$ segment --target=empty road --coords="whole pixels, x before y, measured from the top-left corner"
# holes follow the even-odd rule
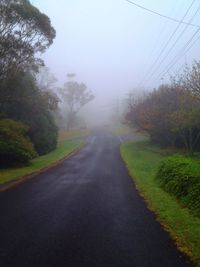
[[[120,157],[119,147],[120,143],[118,138],[105,130],[97,130],[88,139],[88,143],[80,152],[56,167],[40,175],[25,183],[0,194],[0,267],[8,267],[38,267],[61,266],[72,267],[165,267],[187,267],[191,266],[177,250],[173,242],[156,220],[154,214],[147,209],[144,202],[137,192],[131,179],[128,174],[125,166]]]

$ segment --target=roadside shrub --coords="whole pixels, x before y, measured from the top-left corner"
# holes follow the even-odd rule
[[[28,132],[28,127],[22,123],[9,119],[4,119],[0,120],[0,167],[4,167],[16,165],[23,165],[29,163],[29,161],[33,158],[37,156],[37,154],[34,149],[33,145],[30,141],[26,136],[27,130]]]
[[[200,181],[199,183],[190,188],[187,198],[186,196],[186,202],[188,203],[188,207],[198,216],[200,217]]]
[[[178,198],[181,202],[200,216],[200,164],[192,159],[188,158],[178,155],[172,156],[162,161],[156,175],[156,179],[161,187],[166,191],[172,195]]]
[[[49,112],[46,114],[40,114],[31,119],[30,126],[29,135],[31,140],[34,144],[35,148],[39,155],[42,155],[48,153],[53,150],[56,149],[58,137],[58,129],[54,122],[53,117]]]
[[[58,101],[58,99],[51,94],[46,92],[42,92],[37,85],[34,77],[31,73],[27,72],[18,72],[11,77],[8,77],[6,81],[2,84],[0,84],[0,113],[1,113],[8,118],[18,121],[22,122],[26,125],[28,125],[29,129],[27,133],[37,152],[39,155],[45,154],[55,149],[57,144],[57,140],[58,130],[54,120],[53,113],[56,109]]]

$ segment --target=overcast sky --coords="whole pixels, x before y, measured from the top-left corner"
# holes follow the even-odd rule
[[[167,48],[155,67],[155,74],[152,76],[150,72],[154,70],[152,65],[157,58],[160,52],[178,25],[177,23],[150,13],[135,6],[123,0],[33,0],[31,2],[50,17],[52,24],[56,30],[57,34],[56,38],[53,44],[43,57],[47,65],[58,78],[61,84],[65,81],[67,73],[72,72],[77,73],[77,80],[85,82],[88,86],[96,95],[100,99],[106,96],[116,98],[126,94],[130,89],[139,86],[143,86],[146,88],[153,88],[163,81],[161,81],[162,73],[180,50],[188,41],[197,29],[196,27],[181,25],[173,37]],[[165,1],[159,0],[135,0],[135,2],[145,7],[174,18],[181,20],[193,1],[191,0],[171,0]],[[200,60],[200,39],[187,54],[181,53],[181,60],[170,69],[169,73],[176,71],[186,62],[191,63],[192,59]],[[200,5],[199,0],[196,0],[185,17],[183,21],[190,21]],[[168,52],[170,48],[179,36],[181,36],[180,40],[175,44],[174,48],[159,67],[159,63]],[[200,25],[200,10],[191,22],[191,23]],[[163,79],[167,82],[167,74]],[[180,34],[185,30],[184,34]]]

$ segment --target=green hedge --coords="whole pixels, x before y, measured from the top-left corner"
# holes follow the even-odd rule
[[[159,167],[158,171],[156,175],[156,179],[161,187],[166,191],[180,200],[181,203],[186,206],[193,211],[194,214],[200,217],[200,163],[192,159],[188,158],[178,155],[172,156],[162,161]]]
[[[22,123],[9,119],[4,119],[0,120],[0,166],[1,168],[9,166],[18,165],[23,165],[29,163],[29,161],[33,158],[37,156],[37,153],[36,153],[33,145],[27,137],[26,134],[28,130],[28,127]]]

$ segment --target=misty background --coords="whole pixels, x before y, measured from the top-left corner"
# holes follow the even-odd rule
[[[84,82],[90,90],[92,90],[96,99],[84,108],[84,112],[88,114],[96,120],[97,116],[103,120],[114,110],[118,109],[126,96],[131,90],[150,90],[169,80],[169,76],[181,71],[185,63],[190,64],[194,59],[198,60],[200,52],[198,40],[186,54],[182,53],[177,61],[173,66],[170,64],[178,53],[180,52],[198,29],[197,27],[179,23],[151,13],[132,4],[124,0],[105,0],[99,1],[87,0],[83,1],[77,0],[66,1],[62,0],[58,1],[52,0],[47,1],[35,0],[31,2],[43,12],[48,15],[57,32],[56,38],[53,44],[42,57],[46,64],[58,79],[58,86],[62,86],[67,79],[66,73],[76,73],[76,80],[79,82]],[[200,25],[200,6],[199,1],[178,0],[160,1],[137,0],[136,3],[154,11],[158,12],[167,16],[193,24]],[[164,53],[160,54],[165,47]],[[168,69],[168,73],[163,73]]]

